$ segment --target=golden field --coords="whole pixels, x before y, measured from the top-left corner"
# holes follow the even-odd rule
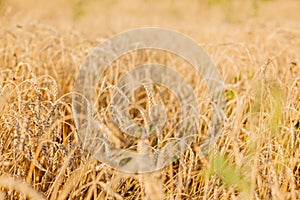
[[[0,199],[176,199],[300,199],[300,11],[300,0],[251,0],[247,1],[229,0],[193,0],[189,1],[169,0],[162,1],[136,0],[123,1],[119,0],[88,0],[42,1],[0,0],[0,166]],[[225,84],[226,104],[226,119],[214,150],[208,155],[204,155],[199,145],[204,136],[211,118],[210,104],[205,87],[202,82],[191,75],[184,68],[189,66],[173,56],[159,52],[145,56],[142,52],[136,53],[134,61],[129,56],[114,64],[115,68],[122,66],[119,72],[107,71],[108,79],[100,79],[100,85],[108,87],[114,85],[122,70],[134,65],[150,61],[158,61],[163,64],[173,63],[189,80],[201,105],[199,109],[201,116],[199,133],[183,156],[159,172],[143,174],[128,174],[120,172],[97,160],[84,149],[78,136],[72,113],[72,92],[79,68],[90,52],[101,42],[117,33],[134,28],[151,26],[162,27],[176,30],[193,38],[209,55],[217,67]],[[137,92],[143,108],[149,107],[146,91],[142,88]],[[164,95],[167,108],[179,106],[168,92]],[[112,89],[107,89],[99,106],[107,108]],[[136,111],[131,113],[138,123],[144,123],[139,118],[143,113],[139,115]],[[168,124],[164,131],[170,131],[173,127]]]

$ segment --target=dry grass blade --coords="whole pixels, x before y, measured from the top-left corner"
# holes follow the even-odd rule
[[[9,190],[14,190],[20,193],[25,195],[25,196],[35,200],[41,200],[45,199],[45,198],[29,185],[25,182],[19,179],[16,179],[9,176],[4,175],[0,177],[0,186]],[[2,194],[1,196],[3,196]]]

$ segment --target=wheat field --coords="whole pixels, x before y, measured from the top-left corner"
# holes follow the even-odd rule
[[[134,0],[125,1],[117,0],[64,0],[42,1],[0,0],[0,167],[0,199],[192,199],[300,199],[300,11],[300,0],[251,0],[247,1],[229,0],[193,0],[189,1],[169,0],[162,1]],[[113,88],[121,74],[135,65],[153,61],[167,65],[171,63],[181,72],[192,85],[198,100],[201,117],[199,121],[199,132],[182,157],[173,160],[171,164],[159,171],[143,174],[131,174],[118,171],[96,159],[81,145],[81,141],[78,137],[72,110],[72,91],[80,66],[94,48],[106,39],[122,31],[145,26],[163,27],[176,30],[193,38],[208,54],[216,65],[225,84],[226,106],[226,118],[216,145],[213,151],[207,155],[202,152],[200,145],[207,131],[212,112],[207,89],[204,83],[187,70],[192,68],[188,64],[172,55],[161,52],[134,52],[130,55],[122,57],[119,62],[114,63],[99,82],[99,91],[102,95],[98,103],[100,110],[99,118],[108,119],[112,114],[103,110],[108,107]],[[136,93],[134,99],[144,111],[133,108],[130,113],[137,124],[145,123],[143,116],[150,105],[148,88],[140,88]],[[164,92],[166,88],[156,87],[149,91],[154,96],[161,91],[166,108],[176,110],[180,105],[170,92]],[[174,137],[171,123],[179,119],[170,112],[168,116],[172,119],[164,128],[165,134],[161,137]],[[122,131],[106,124],[111,131],[123,135]],[[131,144],[119,144],[123,147],[138,145],[124,136]],[[149,141],[156,145],[157,137]]]

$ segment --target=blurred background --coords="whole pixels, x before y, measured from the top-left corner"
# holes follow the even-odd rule
[[[176,29],[191,34],[200,34],[202,29],[209,28],[213,32],[223,26],[239,27],[240,30],[244,27],[239,25],[254,24],[257,26],[264,24],[287,25],[295,26],[299,28],[300,24],[300,0],[247,0],[243,1],[237,0],[190,0],[186,1],[178,0],[84,0],[54,0],[50,1],[42,0],[0,0],[1,14],[1,26],[10,26],[30,24],[45,24],[53,26],[61,30],[73,30],[82,32],[90,36],[97,34],[109,34],[132,28],[144,26],[156,26]]]

